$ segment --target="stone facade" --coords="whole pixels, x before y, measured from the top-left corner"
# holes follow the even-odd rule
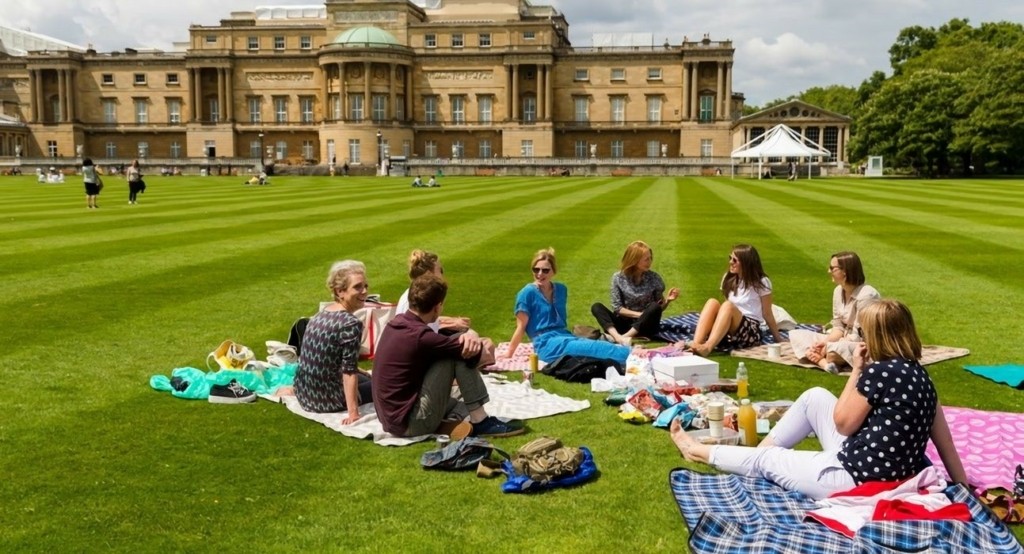
[[[280,163],[378,164],[381,154],[425,159],[570,158],[665,158],[701,160],[725,159],[760,122],[742,118],[744,95],[733,90],[733,43],[703,39],[661,44],[571,47],[565,17],[553,8],[518,0],[422,0],[418,3],[387,0],[326,0],[322,8],[257,8],[251,12],[235,12],[215,26],[190,26],[188,43],[181,52],[29,51],[26,55],[0,57],[0,96],[4,112],[24,122],[22,156],[74,158],[80,145],[85,156],[101,161],[140,157],[168,161],[209,157],[274,160]],[[806,126],[836,127],[844,145],[848,140],[849,119],[801,104],[820,118],[805,117]]]

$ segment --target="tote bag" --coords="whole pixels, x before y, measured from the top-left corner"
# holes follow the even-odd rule
[[[363,324],[363,329],[360,350],[360,357],[364,359],[373,359],[381,336],[388,322],[395,317],[397,305],[390,303],[381,303],[367,302],[364,307],[353,313]]]

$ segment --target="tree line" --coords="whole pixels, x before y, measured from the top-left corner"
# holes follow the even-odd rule
[[[1024,163],[1024,25],[1010,22],[983,23],[973,28],[967,19],[953,19],[938,28],[917,26],[903,28],[889,51],[892,75],[877,70],[857,87],[836,85],[811,88],[790,98],[769,102],[763,109],[795,98],[853,118],[849,148],[849,160],[864,160],[869,155],[883,155],[886,166],[908,169],[929,176],[957,174],[1011,174],[1020,172]]]

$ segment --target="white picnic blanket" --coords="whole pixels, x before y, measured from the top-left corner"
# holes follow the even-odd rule
[[[521,383],[508,381],[495,375],[483,375],[484,381],[487,387],[490,401],[485,407],[489,415],[505,419],[534,419],[562,413],[581,411],[590,407],[590,402],[586,400],[576,400],[556,395],[539,388],[526,388]],[[429,439],[434,435],[424,435],[413,437],[400,437],[386,433],[377,417],[373,404],[365,404],[359,407],[360,419],[350,426],[341,423],[347,416],[347,412],[335,413],[314,413],[303,410],[295,396],[260,395],[262,398],[283,404],[293,413],[320,423],[329,428],[346,436],[362,439],[371,437],[376,444],[384,446],[404,446]]]

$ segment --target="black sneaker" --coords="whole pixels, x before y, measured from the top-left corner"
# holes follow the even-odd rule
[[[522,434],[526,431],[523,421],[514,419],[508,421],[504,421],[492,416],[488,416],[479,423],[472,424],[472,436],[477,437],[507,437]]]
[[[211,403],[230,404],[251,403],[257,400],[256,394],[238,383],[233,379],[226,385],[212,385],[208,400]]]

